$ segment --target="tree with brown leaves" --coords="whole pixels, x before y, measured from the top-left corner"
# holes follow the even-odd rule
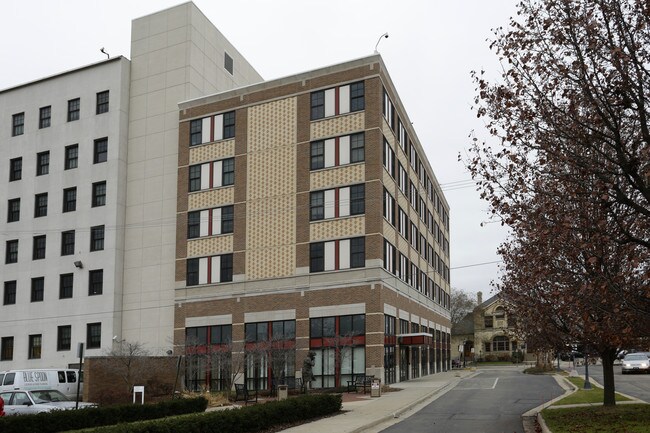
[[[500,82],[490,83],[482,73],[473,73],[477,86],[475,105],[479,117],[485,120],[489,133],[500,140],[495,148],[474,140],[466,164],[495,215],[512,228],[512,236],[498,248],[505,262],[499,288],[506,303],[517,312],[522,330],[531,340],[546,336],[556,345],[559,340],[583,343],[600,354],[604,366],[605,405],[614,405],[613,362],[617,348],[650,337],[650,132],[648,121],[650,112],[650,4],[640,0],[524,0],[507,30],[497,29],[491,45],[504,66]]]

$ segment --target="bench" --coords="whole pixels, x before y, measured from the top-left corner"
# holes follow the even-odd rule
[[[245,405],[250,401],[258,402],[258,395],[257,390],[249,391],[244,384],[235,384],[235,388],[236,392],[235,401],[245,401]]]
[[[364,394],[367,392],[366,389],[370,389],[374,375],[365,375],[355,375],[353,380],[347,380],[347,392],[350,393],[353,389],[356,393],[360,387],[363,388]]]

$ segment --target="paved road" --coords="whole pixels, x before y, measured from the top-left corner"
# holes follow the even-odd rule
[[[616,391],[635,397],[650,403],[650,374],[621,374],[621,365],[614,365],[614,381]],[[602,365],[595,365],[593,366],[589,366],[589,373],[601,386],[604,382],[602,370]],[[576,369],[580,375],[584,375],[585,371],[584,367],[577,367]]]
[[[403,432],[414,433],[446,432],[455,433],[523,433],[521,414],[562,394],[563,390],[550,375],[524,375],[520,369],[506,368],[480,369],[477,375],[463,380],[453,389],[408,418],[384,430],[383,433],[399,433]]]

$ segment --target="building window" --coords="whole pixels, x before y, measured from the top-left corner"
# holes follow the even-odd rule
[[[352,268],[365,267],[365,237],[359,237],[350,239],[350,267]]]
[[[78,144],[74,144],[65,147],[65,157],[64,166],[65,170],[73,169],[78,167]]]
[[[5,281],[4,284],[3,305],[12,305],[16,303],[16,295],[17,283],[14,279],[13,281]]]
[[[493,316],[489,315],[491,316],[485,316],[484,319],[484,324],[485,328],[493,328]]]
[[[387,191],[389,190],[384,189],[383,206],[383,216],[391,225],[395,226],[395,200],[392,195]]]
[[[310,169],[313,170],[320,169],[324,168],[325,164],[325,148],[324,141],[320,140],[321,141],[316,141],[311,143],[310,157]]]
[[[76,186],[71,188],[67,188],[63,190],[63,212],[71,212],[76,210]]]
[[[68,101],[68,111],[67,118],[68,122],[75,121],[79,119],[80,117],[80,101],[79,97],[74,99]]]
[[[364,82],[358,82],[350,85],[350,112],[361,111],[365,109],[364,86]]]
[[[408,197],[408,180],[407,182],[408,177],[407,173],[403,166],[399,161],[398,163],[398,176],[397,180],[398,182],[398,186],[401,192],[407,197]]]
[[[234,184],[234,158],[228,158],[228,159],[195,165],[189,167],[189,191],[191,192],[226,186]]]
[[[15,240],[10,240],[6,242],[6,256],[5,263],[8,264],[13,263],[17,263],[18,259],[18,241],[17,239]]]
[[[224,207],[198,211],[188,212],[188,239],[230,233],[232,233],[234,228],[234,206],[224,206]]]
[[[37,277],[31,279],[31,302],[42,302],[44,299],[44,277]]]
[[[13,115],[12,118],[12,136],[18,136],[23,134],[24,132],[24,120],[25,118],[24,113],[18,113]]]
[[[57,351],[67,351],[71,349],[71,327],[72,326],[68,325],[63,326],[57,326]]]
[[[223,172],[222,179],[222,186],[230,185],[234,185],[234,158],[230,158],[222,161],[222,168]]]
[[[36,334],[34,335],[29,335],[28,359],[40,359],[41,357],[42,338],[42,334]]]
[[[39,111],[39,129],[41,129],[49,127],[51,123],[51,106],[47,106],[45,107],[41,107]]]
[[[68,273],[66,274],[60,274],[60,285],[59,298],[62,299],[73,298],[73,282],[74,278],[72,273]]]
[[[324,198],[325,192],[323,191],[310,192],[310,221],[320,220],[324,219]]]
[[[227,139],[235,137],[235,111],[231,111],[223,114],[223,139]]]
[[[108,138],[102,138],[94,140],[94,151],[93,162],[94,164],[106,162],[107,161],[108,145]]]
[[[101,323],[88,323],[87,326],[87,334],[86,347],[89,349],[94,349],[101,348]]]
[[[33,260],[37,260],[44,259],[46,254],[46,235],[33,236]]]
[[[35,195],[34,218],[42,217],[47,216],[48,198],[48,193],[43,193]]]
[[[221,208],[221,233],[233,233],[234,229],[234,206],[226,206]]]
[[[20,198],[16,198],[8,201],[8,209],[7,222],[15,222],[20,220]]]
[[[393,150],[388,141],[384,138],[383,162],[384,167],[393,178],[395,178],[395,154]]]
[[[395,257],[396,259],[395,251],[395,247],[391,243],[384,239],[384,250],[383,263],[384,269],[393,274],[397,273],[396,272],[396,268]]]
[[[21,179],[22,177],[22,157],[18,157],[10,160],[9,181],[16,181]]]
[[[0,361],[8,361],[13,359],[14,337],[2,337],[0,345],[1,346],[0,351]]]
[[[109,111],[109,92],[108,90],[106,91],[98,92],[96,95],[96,114],[100,114],[105,113]]]
[[[37,153],[37,159],[36,176],[45,175],[49,173],[49,166],[50,154],[49,150],[44,152]]]
[[[268,322],[261,322],[257,323],[245,323],[245,341],[248,343],[267,341],[269,339],[268,332]]]
[[[61,243],[61,256],[69,255],[73,255],[75,247],[75,232],[76,231],[72,230],[62,232]]]
[[[91,227],[90,236],[90,251],[99,251],[104,249],[104,224],[99,226],[95,226]]]
[[[493,338],[492,345],[492,350],[495,351],[509,351],[510,349],[510,342],[507,337],[503,336],[497,336]]]
[[[187,259],[186,264],[186,284],[189,286],[224,282],[228,282],[232,281],[233,275],[233,254],[225,254],[217,256]]]
[[[349,187],[350,193],[350,215],[357,215],[365,213],[365,184],[361,184]]]
[[[191,239],[200,237],[201,221],[201,214],[200,210],[195,212],[188,212],[188,239]]]
[[[197,191],[201,190],[201,165],[195,165],[189,167],[189,192]]]
[[[92,207],[97,207],[106,205],[106,182],[104,181],[102,182],[97,182],[92,184]]]
[[[232,76],[234,72],[233,64],[233,60],[232,58],[228,53],[224,52],[224,67]]]
[[[190,122],[190,145],[197,145],[202,143],[202,119],[197,119]]]
[[[311,93],[311,120],[321,119],[325,117],[325,91],[319,91]]]
[[[310,272],[318,272],[343,269],[356,268],[365,266],[365,237],[357,237],[359,238],[346,239],[324,242],[317,242],[310,244]]]
[[[97,270],[93,270],[89,271],[89,296],[100,295],[103,293],[103,269],[99,269]]]
[[[365,159],[365,133],[358,133],[350,135],[350,163],[363,162]]]
[[[310,244],[310,272],[320,272],[324,271],[325,259],[325,252],[324,248],[325,242],[318,242]]]

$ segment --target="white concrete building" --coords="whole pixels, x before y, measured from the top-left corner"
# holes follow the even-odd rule
[[[103,348],[109,347],[112,337],[121,327],[122,282],[124,249],[124,197],[126,189],[126,161],[130,63],[123,56],[111,59],[5,90],[0,92],[0,160],[2,164],[0,188],[1,241],[4,254],[0,264],[2,284],[2,305],[0,309],[0,369],[65,366],[76,361],[76,342],[86,342],[88,354],[99,354]]]
[[[163,353],[172,348],[175,266],[178,133],[178,102],[261,81],[261,77],[193,4],[189,2],[132,21],[131,61],[121,56],[0,91],[0,232],[3,254],[0,264],[0,370],[19,368],[60,367],[77,362],[77,342],[86,342],[86,355],[99,355],[111,349],[115,341],[142,342],[152,353]]]

